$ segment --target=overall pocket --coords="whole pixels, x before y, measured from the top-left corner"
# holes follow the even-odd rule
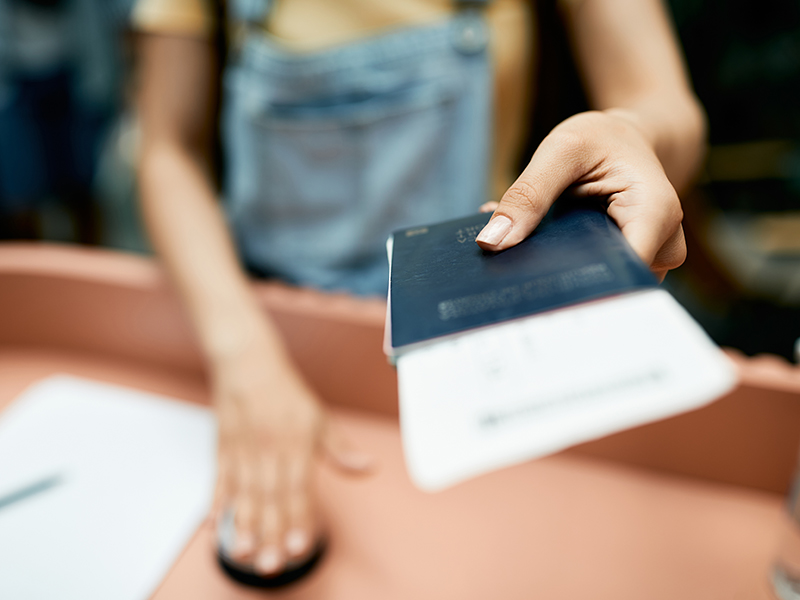
[[[226,67],[223,133],[227,160],[226,183],[227,208],[243,260],[254,269],[303,285],[365,293],[385,293],[388,269],[384,244],[389,234],[396,229],[470,214],[485,200],[489,137],[491,78],[486,52],[463,54],[452,47],[453,23],[450,19],[437,25],[400,30],[313,54],[293,54],[260,36],[249,36],[235,64]]]
[[[228,76],[228,105],[235,107],[228,118],[228,146],[233,212],[251,224],[259,223],[267,227],[276,244],[307,242],[296,251],[305,256],[318,252],[321,245],[346,260],[357,259],[365,247],[383,246],[387,232],[407,215],[424,220],[427,205],[446,199],[446,171],[443,167],[453,126],[452,109],[462,88],[458,73],[447,69],[441,60],[392,60],[315,72],[306,59],[297,72],[288,63],[264,65],[243,63]],[[354,242],[346,248],[345,239]]]

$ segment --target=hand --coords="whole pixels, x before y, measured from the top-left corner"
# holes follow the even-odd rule
[[[607,213],[615,221],[634,250],[659,278],[663,279],[668,270],[681,266],[687,253],[681,222],[683,215],[678,196],[666,175],[653,148],[637,125],[634,116],[621,110],[578,114],[561,123],[541,143],[525,170],[498,203],[489,203],[481,209],[494,211],[494,215],[475,241],[484,249],[494,251],[504,250],[524,240],[539,223],[555,200],[568,188],[578,197],[597,196],[607,198]]]
[[[275,354],[265,341],[254,341],[236,355],[217,360],[212,369],[214,392],[219,424],[219,472],[215,505],[217,515],[232,508],[235,516],[235,540],[221,539],[217,541],[231,559],[253,567],[258,574],[269,576],[279,574],[290,563],[302,562],[314,550],[322,529],[315,503],[312,476],[314,459],[320,453],[331,459],[333,464],[345,471],[364,472],[371,465],[368,457],[352,449],[329,421],[319,401],[287,360],[275,360]]]

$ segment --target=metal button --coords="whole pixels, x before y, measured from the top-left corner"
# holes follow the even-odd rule
[[[456,15],[454,20],[453,45],[458,51],[467,54],[473,54],[481,52],[488,46],[488,29],[482,14],[476,11],[467,11],[465,10]]]

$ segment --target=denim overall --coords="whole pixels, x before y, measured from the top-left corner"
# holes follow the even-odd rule
[[[244,263],[252,272],[297,284],[367,295],[385,295],[389,273],[384,242],[393,230],[472,214],[488,199],[492,81],[488,51],[488,28],[483,17],[487,0],[457,1],[453,17],[432,25],[403,28],[318,52],[300,53],[286,50],[260,28],[269,16],[270,0],[229,0],[231,23],[245,32],[224,74],[223,142],[226,150],[226,210]]]

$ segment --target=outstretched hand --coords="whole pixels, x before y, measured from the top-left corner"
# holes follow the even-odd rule
[[[476,240],[483,249],[493,251],[504,250],[522,241],[532,232],[559,196],[568,189],[578,197],[596,196],[607,199],[607,211],[634,250],[659,278],[663,279],[668,271],[681,265],[686,257],[686,248],[681,222],[683,215],[679,199],[651,145],[644,134],[624,111],[583,112],[562,122],[540,144],[527,167],[498,203],[488,203],[481,209],[495,212]]]

